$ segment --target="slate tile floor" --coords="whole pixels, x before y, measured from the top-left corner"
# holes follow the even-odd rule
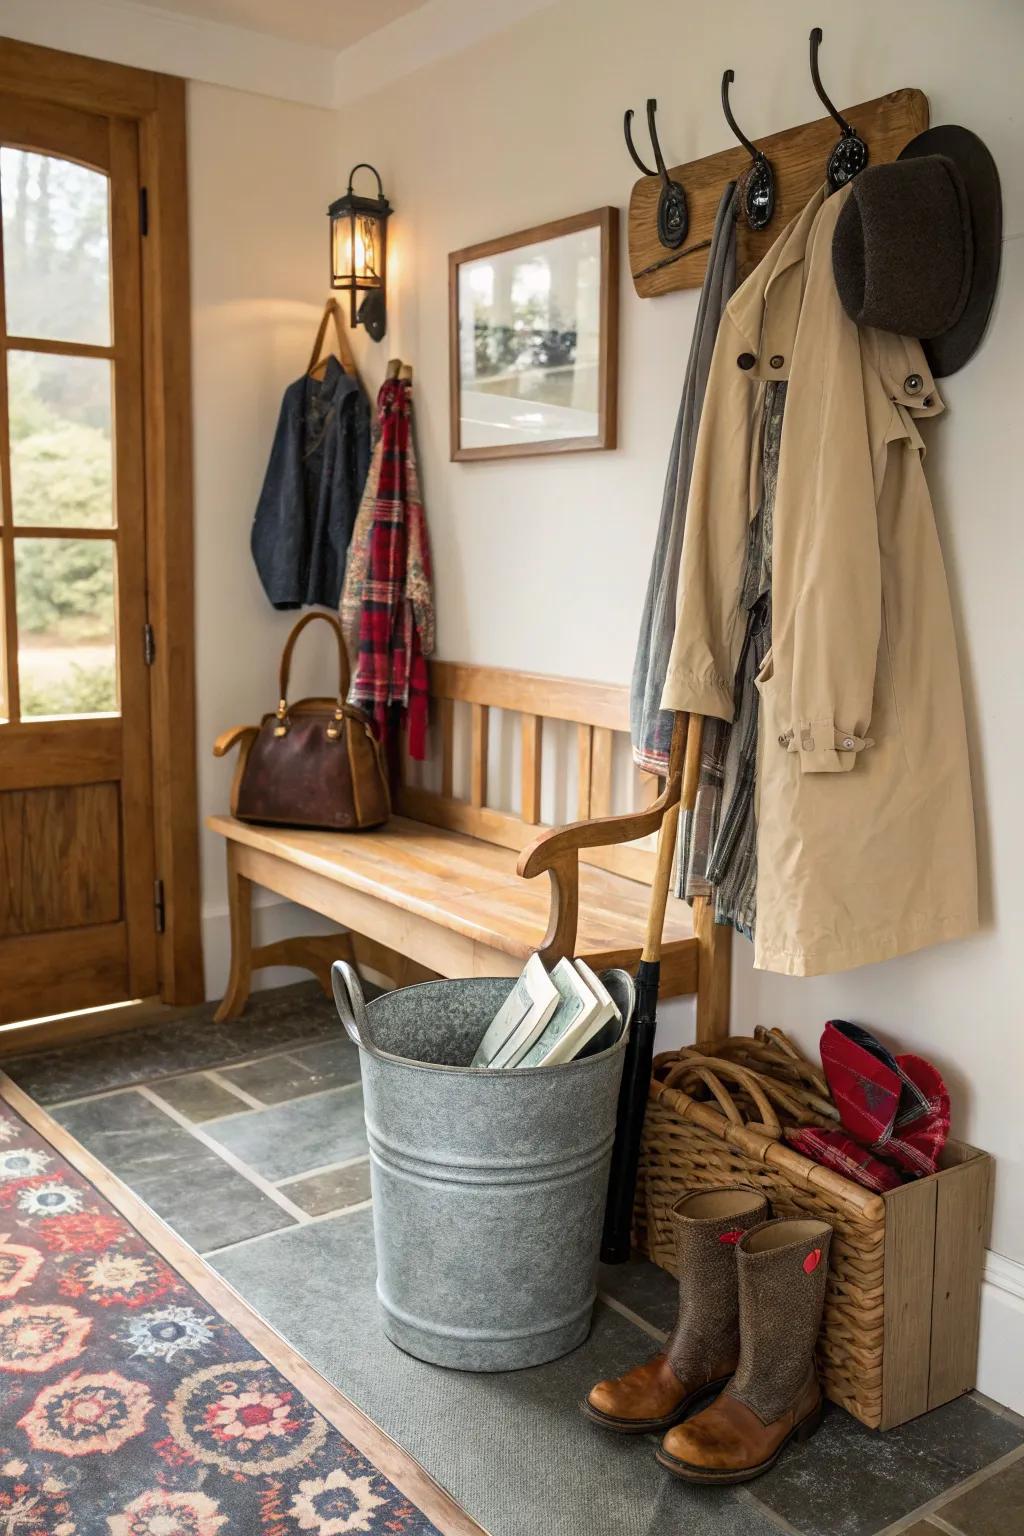
[[[171,1224],[310,1360],[426,1465],[494,1536],[871,1536],[1024,1536],[1024,1421],[973,1393],[884,1436],[869,1432],[839,1410],[831,1410],[821,1431],[756,1483],[736,1490],[690,1489],[665,1476],[652,1458],[653,1442],[608,1436],[577,1414],[576,1403],[597,1376],[620,1371],[651,1352],[673,1321],[673,1281],[643,1261],[603,1272],[593,1332],[584,1347],[550,1366],[506,1375],[467,1375],[426,1366],[394,1350],[376,1327],[372,1225],[357,1053],[341,1034],[332,1008],[311,984],[261,994],[235,1024],[214,1026],[211,1008],[187,1009],[171,1023],[1,1063],[4,1069]]]

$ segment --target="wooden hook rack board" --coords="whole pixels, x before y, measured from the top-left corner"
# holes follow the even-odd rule
[[[643,177],[633,186],[628,213],[628,243],[630,270],[638,297],[650,297],[702,285],[715,216],[725,184],[746,172],[752,162],[747,151],[739,144],[732,148],[670,169],[669,177],[684,186],[689,210],[689,231],[680,252],[667,250],[657,238],[657,209],[661,188],[660,177]],[[755,141],[774,167],[776,190],[775,213],[766,230],[752,231],[741,216],[738,227],[738,276],[742,280],[756,266],[791,219],[799,213],[825,179],[826,161],[840,134],[834,119],[827,117]],[[841,111],[869,146],[871,165],[894,161],[906,144],[929,125],[928,100],[921,90],[906,88]]]

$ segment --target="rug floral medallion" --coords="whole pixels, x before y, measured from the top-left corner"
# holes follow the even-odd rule
[[[437,1526],[314,1409],[299,1391],[204,1300],[70,1164],[6,1105],[0,1108],[0,1536],[384,1536],[437,1536]]]

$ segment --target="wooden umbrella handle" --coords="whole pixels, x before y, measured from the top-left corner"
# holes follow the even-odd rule
[[[665,813],[659,830],[656,860],[645,938],[641,960],[656,963],[660,958],[664,923],[670,882],[675,859],[680,801],[676,801]],[[670,747],[668,771],[669,781],[676,775],[682,774],[681,806],[686,810],[693,810],[699,776],[703,717],[676,712]]]
[[[685,751],[681,795],[681,808],[685,811],[694,811],[701,769],[704,724],[704,716],[690,715],[685,741]]]

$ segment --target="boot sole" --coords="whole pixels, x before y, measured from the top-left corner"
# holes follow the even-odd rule
[[[732,1377],[726,1376],[697,1389],[687,1396],[671,1414],[661,1418],[644,1420],[620,1419],[607,1415],[596,1409],[585,1399],[579,1403],[580,1411],[595,1424],[613,1432],[626,1435],[637,1435],[664,1432],[682,1422],[698,1406],[719,1395]]]
[[[734,1471],[703,1468],[678,1460],[659,1447],[655,1454],[658,1463],[675,1476],[687,1482],[722,1485],[734,1485],[753,1480],[770,1470],[792,1440],[802,1444],[820,1427],[824,1412],[823,1402],[794,1427],[783,1440],[770,1458],[755,1466]]]

